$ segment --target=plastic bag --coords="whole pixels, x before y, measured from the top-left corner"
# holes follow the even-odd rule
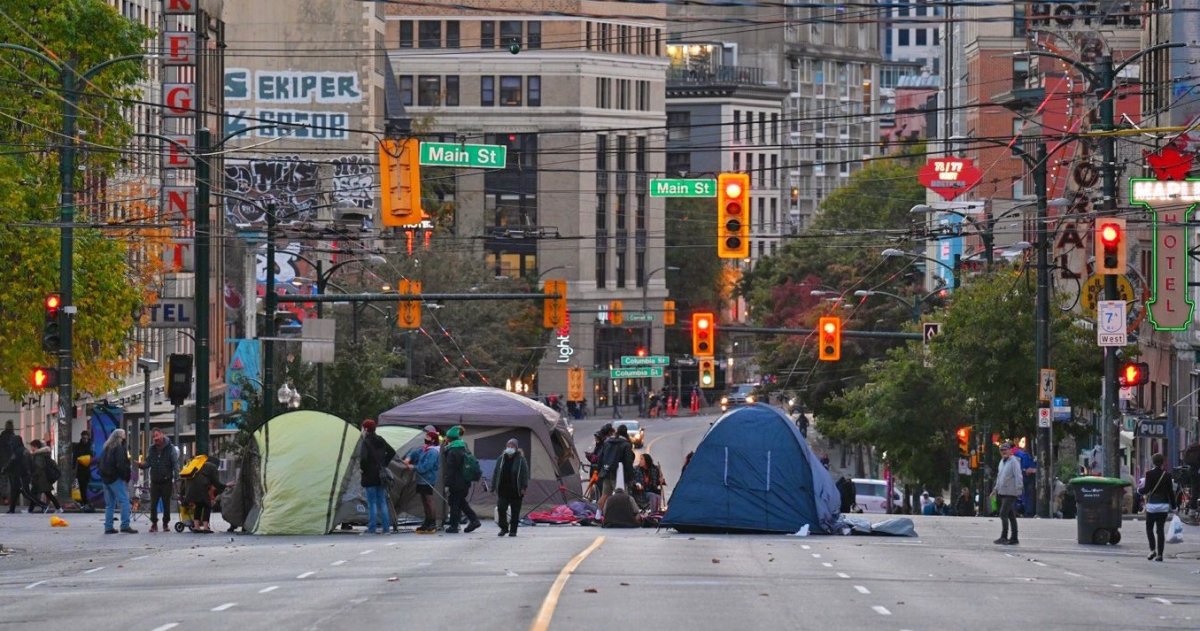
[[[1174,515],[1169,525],[1166,542],[1174,544],[1183,543],[1183,524],[1178,515]]]

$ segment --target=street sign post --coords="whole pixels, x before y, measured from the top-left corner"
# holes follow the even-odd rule
[[[621,364],[623,367],[640,366],[667,366],[671,363],[668,356],[647,356],[643,357],[635,356],[621,356]]]
[[[650,197],[716,197],[716,180],[712,179],[650,179]]]
[[[1098,302],[1097,333],[1097,344],[1102,347],[1121,347],[1127,345],[1126,308],[1126,302],[1121,300],[1103,300]]]
[[[610,371],[610,379],[641,378],[659,378],[664,376],[664,370],[662,367],[628,367],[624,368],[612,368]]]
[[[421,142],[419,148],[419,165],[424,166],[435,166],[481,168],[505,168],[506,164],[507,147],[503,145],[487,145],[448,143]]]
[[[1038,428],[1046,428],[1051,427],[1052,411],[1050,407],[1038,407]]]

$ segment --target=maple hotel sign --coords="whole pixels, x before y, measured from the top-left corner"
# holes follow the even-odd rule
[[[1170,180],[1130,179],[1131,203],[1146,207],[1152,213],[1153,253],[1152,286],[1155,294],[1147,304],[1150,321],[1156,330],[1182,330],[1188,327],[1193,316],[1194,302],[1188,297],[1188,254],[1186,221],[1200,198],[1200,179]]]

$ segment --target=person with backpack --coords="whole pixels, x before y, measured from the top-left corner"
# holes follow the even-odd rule
[[[434,534],[437,529],[436,513],[433,502],[433,490],[437,481],[440,462],[440,435],[435,428],[426,431],[424,443],[421,447],[413,449],[406,455],[404,460],[406,467],[414,471],[416,477],[415,490],[421,499],[424,516],[423,522],[416,530],[416,534]]]
[[[361,476],[360,480],[366,496],[368,508],[367,534],[375,534],[377,522],[379,527],[378,533],[387,535],[392,525],[388,506],[386,478],[392,474],[386,469],[397,452],[380,436],[376,433],[377,423],[374,419],[367,419],[362,422],[362,444],[359,461]]]
[[[192,532],[204,534],[212,533],[210,522],[214,498],[224,490],[225,486],[220,480],[219,469],[211,460],[206,459],[193,474],[187,483],[183,499],[194,506]]]
[[[62,511],[62,507],[53,491],[53,486],[61,476],[61,472],[53,457],[51,448],[40,440],[34,439],[29,443],[32,449],[31,458],[31,473],[30,477],[32,498],[41,504],[43,512],[53,513]],[[48,509],[51,502],[55,509]]]
[[[118,504],[120,508],[121,527],[119,533],[136,534],[137,530],[130,526],[131,509],[127,486],[132,474],[132,469],[126,443],[126,432],[122,429],[114,429],[104,444],[98,467],[104,493],[105,505],[105,534],[115,534],[119,531],[113,528],[114,512]]]
[[[615,488],[618,468],[623,466],[624,476],[633,476],[634,451],[628,436],[628,427],[622,424],[617,429],[616,434],[606,439],[602,449],[600,458],[601,468],[600,474],[601,484],[601,496],[598,503],[602,514],[609,497],[613,494]]]
[[[493,488],[497,496],[497,522],[500,529],[498,536],[517,536],[522,501],[528,486],[530,476],[528,463],[517,439],[513,438],[507,441],[504,453],[496,459],[491,479]]]
[[[453,534],[459,532],[460,521],[463,514],[470,520],[463,532],[470,533],[479,528],[481,524],[475,512],[469,504],[467,498],[471,484],[480,478],[479,462],[467,448],[465,442],[462,438],[464,430],[461,426],[455,426],[447,432],[446,437],[449,441],[444,448],[443,458],[444,468],[442,478],[446,487],[450,513],[445,532]]]
[[[163,532],[168,532],[171,519],[170,505],[178,466],[178,458],[176,448],[160,430],[153,430],[152,443],[145,461],[138,464],[139,468],[149,470],[150,488],[150,514],[151,520],[150,533],[158,532],[157,518],[159,501],[163,502]]]

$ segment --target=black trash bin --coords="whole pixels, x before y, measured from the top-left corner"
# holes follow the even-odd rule
[[[1131,484],[1123,479],[1091,476],[1073,478],[1069,483],[1073,491],[1077,507],[1077,543],[1098,545],[1117,544],[1121,540],[1120,530],[1122,519],[1121,506],[1125,488]]]

